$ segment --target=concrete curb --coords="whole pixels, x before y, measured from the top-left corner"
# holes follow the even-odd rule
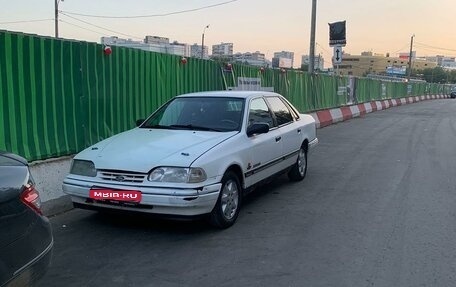
[[[426,96],[419,96],[409,97],[397,99],[390,99],[359,104],[323,110],[311,113],[310,114],[316,121],[317,128],[321,128],[340,122],[365,115],[365,114],[386,109],[397,106],[414,103],[426,100],[441,99],[445,99],[450,97],[446,95],[428,95]]]

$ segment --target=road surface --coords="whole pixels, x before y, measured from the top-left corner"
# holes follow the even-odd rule
[[[445,99],[425,102],[393,108],[318,130],[320,144],[309,157],[309,170],[304,182],[291,183],[283,176],[247,197],[237,222],[232,228],[222,231],[213,229],[203,222],[178,222],[152,219],[144,216],[119,216],[101,215],[93,211],[74,210],[50,219],[54,228],[55,244],[53,264],[38,286],[280,286],[454,286],[456,279],[456,100]]]

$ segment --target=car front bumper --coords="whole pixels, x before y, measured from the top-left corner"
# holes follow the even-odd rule
[[[66,178],[63,184],[63,190],[66,194],[70,195],[73,202],[78,206],[84,206],[84,208],[94,209],[98,208],[107,209],[113,209],[146,213],[169,215],[188,216],[193,216],[206,214],[211,212],[217,201],[221,187],[221,183],[205,186],[199,189],[179,189],[150,187],[134,186],[123,186],[107,184],[86,182]],[[89,197],[90,189],[94,187],[99,188],[133,190],[137,190],[141,191],[141,202],[138,204],[94,200]]]

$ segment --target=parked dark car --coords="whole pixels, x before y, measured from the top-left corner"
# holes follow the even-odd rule
[[[53,242],[51,227],[48,220],[42,213],[40,208],[41,204],[39,194],[35,188],[35,184],[29,170],[27,161],[21,157],[10,153],[0,151],[0,286],[30,286],[45,273],[51,261]]]
[[[452,90],[450,94],[450,98],[456,98],[456,90]]]

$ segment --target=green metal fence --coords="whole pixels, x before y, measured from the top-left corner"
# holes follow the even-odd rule
[[[20,154],[29,160],[36,160],[73,154],[98,141],[133,127],[136,119],[144,118],[166,101],[179,94],[201,91],[222,90],[237,86],[238,77],[259,78],[263,87],[269,87],[288,98],[302,112],[340,106],[347,103],[347,96],[340,88],[349,85],[348,78],[303,73],[298,71],[282,71],[234,64],[229,70],[224,64],[212,61],[190,58],[186,64],[181,63],[181,57],[120,47],[112,47],[112,55],[103,54],[103,46],[93,43],[57,39],[4,31],[0,31],[0,149]],[[410,95],[435,94],[445,92],[443,85],[429,84],[413,84],[410,94],[406,84],[385,82],[366,79],[357,79],[356,100],[362,102],[385,98],[396,98]]]

